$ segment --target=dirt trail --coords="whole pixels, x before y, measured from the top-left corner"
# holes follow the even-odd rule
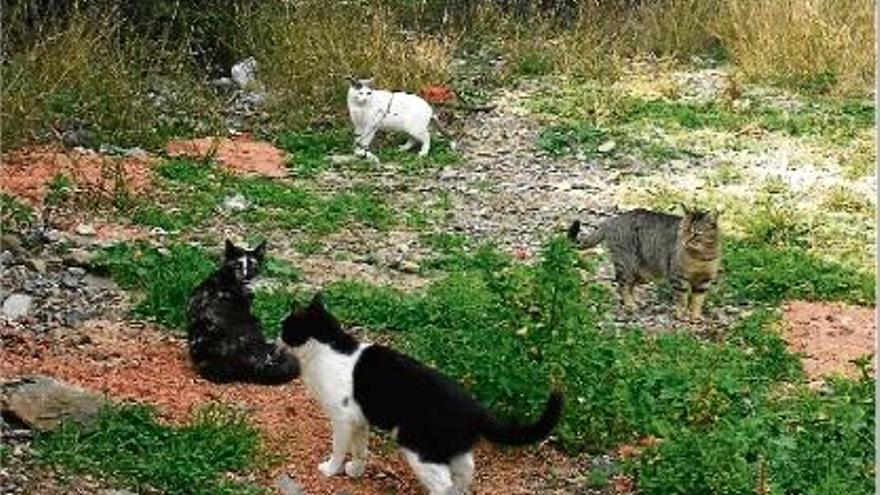
[[[286,385],[271,387],[239,384],[215,385],[197,377],[189,365],[184,342],[161,328],[116,321],[91,320],[64,339],[29,337],[0,327],[0,349],[4,358],[0,363],[0,378],[33,373],[43,373],[101,392],[118,399],[142,402],[155,405],[163,418],[173,422],[186,420],[198,408],[214,402],[242,408],[250,412],[265,441],[265,448],[282,461],[262,474],[263,482],[268,487],[280,473],[288,473],[310,494],[332,495],[344,490],[354,494],[421,494],[420,488],[402,458],[393,447],[374,433],[371,440],[371,460],[364,479],[350,480],[343,477],[324,479],[315,468],[328,452],[330,441],[329,422],[298,380]],[[543,487],[559,474],[575,470],[574,462],[548,446],[532,449],[500,449],[481,444],[476,452],[477,474],[474,493],[503,493],[512,494],[555,493]]]

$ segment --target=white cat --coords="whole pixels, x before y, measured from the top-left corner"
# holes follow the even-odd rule
[[[449,136],[441,126],[431,106],[422,98],[412,94],[374,89],[372,79],[357,80],[350,77],[347,98],[348,109],[355,133],[354,151],[356,156],[365,157],[378,163],[378,158],[368,149],[377,132],[387,130],[406,133],[409,137],[408,141],[399,148],[403,150],[409,150],[417,143],[422,143],[418,156],[425,157],[430,149],[430,140],[429,125],[433,121],[441,133],[448,138]]]
[[[283,322],[279,345],[295,356],[300,364],[304,383],[330,419],[332,427],[332,449],[330,457],[317,468],[327,477],[343,472],[352,478],[364,475],[367,461],[370,426],[392,433],[417,477],[431,495],[459,495],[469,493],[474,473],[473,447],[479,438],[506,445],[524,445],[538,442],[545,438],[559,421],[563,405],[562,394],[557,391],[552,392],[542,413],[535,423],[523,425],[499,421],[456,383],[436,371],[386,346],[359,342],[345,331],[333,315],[324,307],[319,293],[309,306],[290,313]]]

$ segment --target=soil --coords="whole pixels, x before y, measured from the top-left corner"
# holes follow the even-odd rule
[[[232,138],[218,137],[209,137],[187,140],[173,141],[168,144],[166,150],[169,156],[186,156],[200,158],[214,156],[228,171],[249,175],[259,175],[277,178],[285,177],[289,174],[286,165],[286,153],[267,142],[256,140],[248,135],[240,135]]]
[[[90,150],[78,148],[68,150],[55,146],[32,146],[7,153],[2,156],[3,177],[0,183],[0,190],[30,202],[32,206],[41,206],[53,179],[60,174],[68,176],[80,191],[103,196],[112,195],[117,192],[120,185],[124,185],[128,193],[138,195],[148,191],[152,182],[152,167],[154,159],[145,154],[136,156],[120,157],[106,155]]]
[[[391,443],[374,433],[371,440],[371,462],[363,479],[351,480],[344,477],[324,479],[315,468],[326,454],[330,444],[329,422],[298,379],[281,387],[239,384],[217,385],[203,380],[190,368],[184,341],[153,325],[109,320],[90,320],[74,331],[67,331],[63,339],[47,335],[23,334],[10,328],[0,328],[0,349],[5,358],[0,363],[0,379],[34,373],[42,373],[125,400],[145,402],[156,406],[161,418],[173,422],[183,422],[200,407],[216,402],[249,410],[264,439],[266,449],[281,460],[261,474],[263,484],[267,486],[282,473],[287,473],[310,494],[335,494],[342,490],[359,494],[422,494],[410,470]],[[474,488],[476,493],[532,494],[537,493],[567,493],[566,488],[545,488],[550,481],[578,477],[581,470],[577,459],[570,459],[546,445],[531,449],[502,449],[482,443],[476,450],[477,473]]]
[[[851,377],[857,377],[859,373],[858,369],[851,361],[875,351],[875,342],[876,328],[874,308],[865,308],[839,303],[792,301],[784,307],[784,337],[793,351],[802,354],[805,371],[814,384],[820,383],[824,377],[833,374],[841,374]],[[876,354],[873,366],[876,370]]]

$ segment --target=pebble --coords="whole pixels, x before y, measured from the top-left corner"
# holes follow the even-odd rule
[[[274,486],[281,495],[303,495],[305,493],[299,484],[294,481],[287,473],[283,473],[275,479]]]
[[[352,154],[330,154],[327,159],[330,163],[336,165],[340,165],[350,163],[358,160],[359,158]]]
[[[47,269],[45,261],[41,259],[37,258],[31,258],[26,260],[25,264],[27,267],[40,274],[45,274]]]
[[[94,258],[94,254],[91,252],[81,248],[74,248],[64,255],[62,259],[64,265],[78,267],[86,267],[90,266]]]
[[[617,145],[614,140],[609,140],[598,146],[597,151],[601,153],[605,154],[609,153],[615,149]]]
[[[7,297],[4,301],[2,307],[2,314],[8,318],[15,319],[28,315],[32,305],[33,297],[26,294],[16,293]]]
[[[75,231],[78,235],[87,236],[93,236],[97,233],[95,227],[91,224],[81,224],[76,225]]]
[[[228,210],[235,211],[243,211],[248,209],[249,205],[248,201],[244,196],[240,194],[236,194],[236,195],[225,198],[223,203],[223,207]]]

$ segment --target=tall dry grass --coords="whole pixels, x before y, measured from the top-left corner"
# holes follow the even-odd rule
[[[159,147],[169,135],[191,132],[217,118],[209,111],[217,105],[209,91],[200,91],[184,51],[155,40],[144,39],[122,28],[120,21],[114,12],[100,13],[91,11],[76,13],[62,23],[44,28],[47,34],[17,53],[12,54],[3,68],[0,114],[3,123],[2,146],[4,150],[27,142],[56,140],[68,133],[76,145],[97,146],[104,143],[126,146]]]
[[[443,83],[449,81],[453,47],[451,37],[407,32],[400,29],[393,10],[361,4],[311,1],[298,3],[296,9],[283,2],[268,2],[243,12],[240,18],[240,50],[256,57],[260,63],[261,77],[274,95],[271,112],[285,125],[299,125],[312,120],[325,120],[345,113],[346,76],[372,77],[380,87],[405,89],[414,93],[426,85]]]
[[[874,2],[862,0],[725,0],[715,28],[720,39],[738,69],[745,75],[753,79],[781,83],[802,90],[843,94],[865,94],[874,86],[875,53]]]
[[[469,0],[431,0],[420,3],[386,0],[351,2],[227,0],[231,9],[201,17],[190,11],[187,18],[201,19],[200,30],[162,30],[165,18],[146,8],[143,22],[112,7],[114,0],[103,0],[111,8],[75,9],[61,22],[45,15],[38,25],[12,25],[26,17],[4,16],[6,32],[19,35],[5,37],[4,54],[1,113],[3,147],[54,137],[60,129],[87,128],[96,142],[156,147],[171,136],[209,132],[222,124],[223,100],[229,96],[217,93],[208,83],[205,61],[252,55],[260,61],[261,76],[274,97],[267,103],[268,121],[275,127],[301,126],[318,121],[345,122],[345,75],[374,76],[381,86],[416,91],[426,84],[454,82],[454,58],[480,50],[501,56],[504,75],[511,77],[561,74],[592,78],[615,78],[628,57],[649,54],[687,59],[693,55],[725,56],[746,78],[780,84],[802,91],[862,96],[873,88],[874,68],[873,4],[864,0],[648,0],[515,1],[515,9],[503,9],[504,2]],[[194,56],[193,47],[223,46],[223,56]],[[475,77],[468,76],[470,84],[504,81],[504,77]],[[189,5],[167,0],[172,8]]]

